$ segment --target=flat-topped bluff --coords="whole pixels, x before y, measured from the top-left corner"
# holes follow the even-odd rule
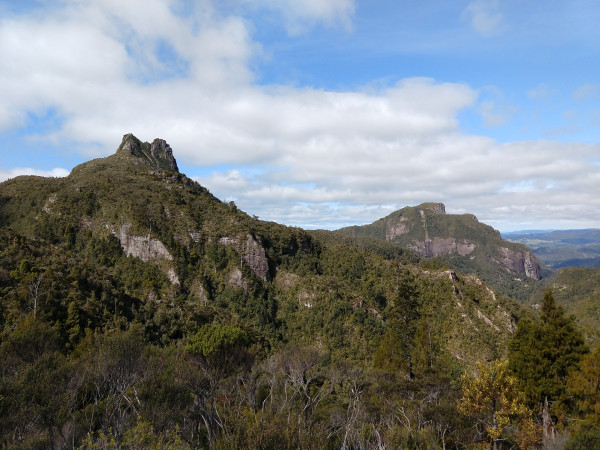
[[[161,169],[178,172],[179,170],[171,148],[165,140],[157,138],[151,143],[141,141],[131,133],[123,135],[123,140],[117,150],[117,155],[122,155],[138,157],[150,166],[156,169]]]
[[[496,288],[508,293],[513,291],[515,283],[525,285],[525,280],[540,280],[542,276],[542,268],[532,252],[525,245],[516,245],[503,239],[498,231],[490,226],[480,222],[473,214],[447,214],[444,204],[431,202],[412,207],[406,207],[394,212],[387,216],[367,225],[343,228],[337,231],[354,237],[371,237],[390,242],[414,251],[424,258],[442,257],[450,265],[468,273],[476,273]]]

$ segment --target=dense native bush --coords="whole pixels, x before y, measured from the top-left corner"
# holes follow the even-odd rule
[[[66,179],[19,178],[0,185],[0,439],[4,448],[467,448],[486,446],[532,448],[540,443],[541,419],[535,405],[547,395],[551,419],[564,437],[573,432],[572,449],[595,443],[598,436],[598,350],[588,354],[574,323],[548,300],[537,314],[492,291],[476,277],[451,271],[445,259],[422,261],[413,252],[376,238],[318,231],[311,233],[251,218],[232,204],[220,202],[195,182],[176,172],[154,169],[131,159],[107,158],[80,165]],[[123,225],[133,236],[161,241],[171,258],[145,261],[125,254],[119,238]],[[267,276],[258,276],[245,258],[244,245],[249,239],[264,251]]]

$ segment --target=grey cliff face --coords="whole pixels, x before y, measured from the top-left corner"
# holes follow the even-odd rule
[[[245,244],[243,258],[257,276],[266,281],[268,277],[269,269],[267,260],[264,248],[250,235],[248,235]]]
[[[179,170],[171,148],[165,140],[156,138],[152,143],[150,147],[150,154],[153,159],[154,160],[161,163],[161,166],[169,170],[178,172]]]
[[[446,206],[442,203],[434,203],[430,204],[425,204],[423,205],[425,209],[428,209],[432,211],[436,214],[446,214],[445,207]]]
[[[130,224],[125,224],[120,227],[120,231],[119,234],[115,233],[119,240],[123,249],[127,256],[131,256],[136,257],[145,262],[156,259],[173,260],[172,256],[162,242],[149,236],[137,236],[129,234]]]
[[[423,257],[429,257],[441,255],[446,255],[457,254],[461,256],[466,256],[472,253],[476,247],[475,243],[464,239],[446,238],[435,237],[424,241],[415,241],[411,244],[406,245],[408,248],[416,252]]]
[[[173,257],[161,241],[149,236],[137,236],[129,233],[131,224],[127,223],[121,226],[118,233],[113,228],[113,233],[119,240],[122,248],[126,255],[138,258],[145,262],[165,260],[166,261],[172,261]],[[172,284],[180,284],[179,279],[174,269],[171,267],[167,270],[166,274]]]
[[[541,271],[539,263],[537,259],[532,252],[526,252],[524,260],[524,267],[526,276],[537,280],[541,279]]]
[[[502,258],[501,262],[505,267],[514,272],[537,280],[541,279],[541,270],[538,262],[534,255],[530,252],[522,252],[509,249],[501,246],[500,251]]]
[[[240,253],[242,261],[249,266],[254,273],[260,278],[266,281],[268,280],[269,270],[268,262],[264,248],[250,235],[247,235],[244,243],[240,238],[226,236],[219,239],[219,243],[226,246],[232,246]]]

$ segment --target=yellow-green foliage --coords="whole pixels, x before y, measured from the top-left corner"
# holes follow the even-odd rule
[[[510,423],[520,424],[525,420],[525,427],[532,427],[529,420],[533,413],[526,407],[524,394],[519,390],[517,378],[512,375],[509,369],[507,360],[496,360],[488,363],[479,362],[475,364],[475,375],[465,374],[461,377],[462,391],[463,396],[459,401],[458,408],[460,412],[473,418],[484,428],[490,441],[495,449]]]

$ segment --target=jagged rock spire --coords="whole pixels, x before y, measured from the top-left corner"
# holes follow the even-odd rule
[[[143,160],[147,164],[154,168],[178,172],[179,170],[171,148],[165,140],[157,138],[151,143],[141,141],[131,133],[123,135],[122,143],[117,150],[117,154],[125,154],[137,157]]]

